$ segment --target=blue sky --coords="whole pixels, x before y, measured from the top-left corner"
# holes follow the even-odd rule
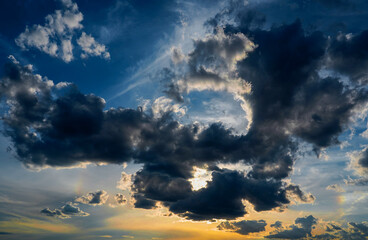
[[[1,99],[0,176],[0,239],[222,239],[366,239],[368,235],[368,149],[367,132],[368,28],[367,24],[368,4],[362,0],[302,0],[197,1],[193,0],[161,1],[110,0],[106,1],[76,0],[17,0],[0,2],[0,95]]]

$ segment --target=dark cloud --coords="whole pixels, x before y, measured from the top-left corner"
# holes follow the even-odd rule
[[[330,226],[331,226],[333,230],[337,231],[342,230],[342,228],[334,224],[330,224]]]
[[[217,161],[237,161],[241,158],[237,154],[243,140],[241,137],[232,135],[231,131],[225,128],[220,124],[214,124],[200,132],[199,126],[192,124],[182,127],[178,121],[172,119],[170,114],[164,114],[161,118],[157,119],[139,110],[119,108],[104,111],[104,100],[92,94],[81,94],[74,85],[60,84],[55,86],[52,82],[38,75],[34,75],[30,66],[23,67],[15,63],[9,63],[5,68],[9,71],[17,73],[3,76],[1,84],[1,95],[9,105],[9,113],[2,118],[6,126],[5,132],[12,140],[19,160],[29,167],[62,166],[70,166],[84,162],[109,163],[121,164],[134,159],[138,163],[147,163],[147,170],[169,171],[169,174],[186,178],[191,177],[192,166]]]
[[[109,196],[108,196],[107,192],[103,190],[99,190],[99,191],[88,193],[87,195],[76,198],[75,201],[78,202],[85,204],[94,205],[94,206],[99,205],[103,205],[107,200]]]
[[[368,150],[365,150],[363,153],[362,157],[359,159],[358,163],[361,167],[366,168],[368,168]]]
[[[362,223],[358,223],[350,222],[349,224],[355,228],[357,230],[361,232],[364,236],[368,236],[368,226]]]
[[[89,214],[83,211],[78,207],[74,204],[70,203],[68,203],[60,208],[58,208],[53,210],[49,208],[44,208],[46,209],[41,210],[41,213],[47,216],[55,217],[63,219],[68,218],[69,218],[72,216],[88,216]]]
[[[232,231],[233,231],[242,235],[247,235],[250,233],[260,232],[265,231],[265,226],[268,224],[263,220],[244,220],[242,221],[232,222],[228,222],[228,221],[220,223],[217,227],[219,230]]]
[[[299,21],[292,24],[271,29],[270,31],[258,30],[252,32],[254,41],[259,46],[244,60],[238,64],[240,76],[250,82],[252,86],[252,93],[249,97],[253,112],[253,128],[258,131],[266,131],[276,135],[282,136],[286,133],[292,134],[312,144],[317,148],[324,147],[337,143],[337,137],[343,130],[348,121],[352,111],[355,107],[360,106],[366,99],[366,93],[353,89],[347,89],[339,79],[329,78],[321,79],[317,74],[326,49],[326,39],[319,31],[308,35],[304,33]],[[344,99],[343,104],[337,100]],[[279,48],[274,48],[275,44]]]
[[[329,233],[318,235],[313,236],[311,239],[350,239],[363,240],[367,239],[368,233],[368,226],[364,223],[360,223],[350,222],[347,227],[343,228],[334,224],[330,224],[326,227],[326,231]]]
[[[310,216],[302,218],[298,218],[295,220],[295,224],[297,224],[290,227],[292,229],[281,230],[283,231],[278,231],[277,233],[266,236],[266,238],[277,239],[300,239],[313,236],[312,235],[311,233],[313,225],[317,224],[317,219],[310,215]]]
[[[133,195],[133,196],[135,200],[134,206],[137,208],[150,209],[158,208],[157,207],[157,201],[146,198],[143,194],[137,194],[137,193]]]
[[[279,180],[254,179],[246,176],[242,173],[236,171],[224,170],[212,172],[212,181],[207,183],[207,187],[194,192],[187,198],[178,201],[170,205],[170,211],[188,219],[199,220],[210,220],[218,218],[225,219],[234,219],[243,216],[246,212],[242,199],[246,199],[251,203],[256,211],[265,211],[284,206],[290,203],[288,196],[296,191],[293,185],[288,185]]]
[[[190,182],[186,179],[182,177],[174,177],[169,174],[161,172],[156,172],[145,167],[144,169],[137,172],[134,177],[134,181],[132,186],[132,190],[138,193],[143,194],[148,198],[156,200],[163,201],[174,202],[187,197],[192,193],[192,187]],[[157,168],[159,170],[164,171],[165,166],[152,166]],[[169,166],[166,167],[169,169]]]
[[[316,239],[331,240],[336,239],[336,236],[328,233],[324,233],[324,234],[317,235],[312,238],[312,239]]]
[[[276,221],[275,223],[270,225],[271,227],[278,228],[282,228],[282,222],[280,221]]]
[[[247,177],[241,177],[240,173],[227,173],[215,172],[213,181],[205,191],[193,192],[189,179],[193,177],[193,166],[213,166],[217,163],[238,162],[243,159],[251,165],[253,158],[260,158],[257,154],[263,152],[261,156],[265,158],[267,153],[278,150],[272,148],[251,150],[255,144],[251,138],[244,136],[234,136],[230,129],[226,129],[220,124],[214,124],[202,129],[194,124],[183,126],[166,114],[157,119],[139,110],[117,108],[104,111],[104,100],[96,96],[82,94],[73,86],[62,87],[33,74],[29,67],[23,67],[16,63],[10,63],[6,68],[18,73],[5,76],[2,83],[2,96],[7,97],[10,107],[9,114],[4,117],[6,125],[6,134],[11,137],[19,159],[26,165],[31,167],[62,166],[76,165],[85,162],[103,162],[120,164],[133,159],[137,163],[144,164],[143,169],[135,174],[132,187],[136,207],[154,208],[159,200],[178,214],[191,211],[191,217],[197,219],[207,219],[220,218],[231,219],[244,215],[245,211],[241,199],[247,195],[257,211],[269,210],[289,203],[288,192],[297,192],[293,189],[287,189],[286,185],[279,180],[264,180],[260,176],[274,176],[279,179],[280,169],[273,171],[278,174],[262,171],[264,163]],[[191,206],[193,200],[204,195],[205,201],[210,201],[209,196],[220,199],[221,192],[213,192],[218,188],[225,189],[229,186],[221,186],[221,181],[228,178],[231,185],[239,178],[239,183],[242,188],[230,194],[224,205],[219,201],[211,203],[219,208],[211,211],[206,205],[202,210],[202,205]],[[88,204],[102,204],[103,192],[89,194],[76,200]],[[264,188],[269,198],[264,199],[262,194],[246,188],[246,184],[256,187]],[[283,150],[287,153],[290,143],[286,142]],[[196,217],[198,211],[205,215]]]
[[[367,30],[355,35],[349,34],[342,34],[342,33],[332,40],[331,41],[328,53],[328,67],[342,74],[348,75],[353,81],[365,83],[366,84],[368,80],[368,47],[366,43],[368,40],[368,32]]]

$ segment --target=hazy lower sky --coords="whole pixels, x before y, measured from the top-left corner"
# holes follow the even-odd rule
[[[116,0],[97,1],[89,0],[15,0],[0,2],[0,95],[1,99],[0,172],[0,239],[280,239],[368,239],[368,21],[368,2],[361,0],[244,0],[215,1],[177,0],[172,1]]]

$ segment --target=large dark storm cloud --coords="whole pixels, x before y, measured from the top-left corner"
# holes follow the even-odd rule
[[[298,194],[297,190],[301,190],[296,186],[288,185],[279,180],[267,179],[256,179],[242,174],[236,171],[224,170],[219,170],[212,173],[212,181],[208,183],[207,187],[194,192],[191,196],[173,203],[170,207],[171,211],[189,219],[202,220],[218,218],[225,219],[232,219],[243,216],[246,212],[245,207],[242,201],[244,199],[248,200],[254,207],[255,211],[265,211],[284,206],[290,203],[289,196]],[[306,203],[311,200],[300,192],[299,200],[303,198]]]
[[[6,74],[1,81],[1,95],[8,105],[8,112],[3,118],[5,125],[4,133],[12,139],[17,158],[30,168],[47,166],[58,167],[71,166],[87,162],[120,164],[129,161],[143,164],[143,168],[135,174],[132,187],[136,201],[134,206],[144,208],[155,208],[158,201],[180,215],[191,219],[202,220],[218,218],[233,219],[245,214],[242,199],[247,199],[254,204],[257,212],[285,206],[290,203],[289,197],[296,197],[305,203],[311,198],[304,196],[299,187],[281,182],[281,178],[288,174],[289,169],[280,176],[279,169],[265,172],[261,169],[270,153],[277,157],[284,157],[293,145],[290,141],[278,143],[276,150],[273,145],[267,149],[252,149],[256,144],[253,139],[258,137],[236,136],[219,124],[213,124],[206,128],[193,124],[184,126],[166,114],[159,119],[139,110],[119,108],[104,111],[104,100],[94,95],[80,93],[75,86],[62,83],[55,85],[50,81],[33,73],[30,66],[22,66],[15,61],[6,65]],[[189,181],[193,176],[193,166],[206,167],[214,171],[212,180],[206,189],[194,192]],[[247,175],[239,172],[224,171],[216,167],[216,163],[235,163],[240,161],[253,166],[255,170]],[[228,191],[237,185],[241,188],[234,191]],[[199,198],[203,204],[198,205]],[[222,193],[225,189],[228,195]],[[292,160],[288,157],[290,164]],[[271,177],[276,179],[265,179]]]
[[[365,32],[352,35],[335,34],[332,38],[319,30],[305,31],[301,20],[265,28],[266,17],[256,9],[251,9],[252,5],[246,9],[239,8],[239,2],[235,1],[228,8],[206,23],[214,28],[214,35],[218,36],[220,28],[224,27],[224,35],[244,34],[257,46],[246,54],[248,56],[236,63],[236,75],[251,85],[251,92],[243,95],[252,110],[252,123],[246,135],[242,136],[240,151],[237,152],[246,163],[250,163],[252,167],[244,179],[238,179],[231,184],[228,178],[224,177],[220,182],[229,182],[229,186],[239,186],[243,181],[256,180],[258,184],[270,179],[261,189],[271,186],[289,175],[297,155],[299,141],[309,143],[317,154],[322,149],[339,143],[338,137],[346,129],[355,110],[361,108],[367,103],[368,97],[364,84],[366,76],[365,72],[367,57],[364,42]],[[215,201],[206,201],[213,192],[227,191],[223,189],[216,189],[216,177],[227,174],[214,172],[212,181],[205,188],[196,192],[189,197],[172,204],[170,210],[191,219],[200,219],[204,216],[211,217],[211,209],[222,209]],[[207,38],[207,41],[195,42],[193,51],[187,55],[187,71],[182,78],[174,75],[174,79],[180,79],[179,85],[186,81],[190,84],[194,80],[187,76],[194,76],[202,65],[206,66],[211,59],[216,64],[216,52],[225,47],[220,44],[212,43],[218,38]],[[258,212],[285,204],[284,200],[274,195],[264,208],[257,202],[250,201]],[[234,205],[233,217],[243,214],[244,209],[240,200],[229,203],[227,198],[221,200],[221,206]],[[233,199],[249,199],[250,193],[243,189],[239,193],[234,190],[229,193]],[[325,0],[319,3],[336,11],[344,2],[334,5]],[[208,57],[199,61],[197,55],[204,52],[212,53]],[[217,83],[229,84],[226,80],[212,76]],[[208,78],[202,79],[198,77],[194,79],[198,85],[201,81],[205,84]],[[334,73],[329,76],[324,75],[320,72],[326,69]],[[235,24],[226,24],[228,18],[235,18]],[[348,76],[348,81],[340,79],[336,76]],[[312,197],[301,196],[306,203]],[[206,203],[204,207],[200,207],[200,200]],[[224,213],[222,218],[231,218]],[[289,1],[278,1],[283,5]],[[300,188],[293,191],[301,193]],[[184,91],[175,95],[186,94]],[[256,200],[268,198],[264,196]],[[348,67],[354,65],[353,69]]]
[[[249,33],[253,38],[258,47],[243,61],[238,64],[238,69],[240,76],[250,82],[252,86],[252,94],[248,97],[253,109],[253,124],[250,131],[261,132],[261,136],[266,136],[276,138],[282,138],[292,135],[314,145],[316,149],[338,143],[337,137],[345,128],[353,109],[366,101],[367,96],[365,91],[347,87],[338,79],[329,77],[320,79],[318,73],[327,50],[327,39],[319,32],[315,32],[309,35],[305,34],[299,21],[292,24],[275,28],[268,31],[264,30],[255,30]],[[232,32],[238,29],[231,29]]]
[[[131,162],[142,164],[143,168],[133,175],[131,188],[136,207],[149,209],[157,207],[161,204],[177,215],[194,220],[233,219],[246,215],[243,199],[250,203],[256,211],[281,210],[293,202],[313,202],[314,196],[303,193],[299,187],[282,181],[292,173],[293,164],[298,157],[299,142],[309,143],[317,153],[323,148],[339,143],[338,137],[347,127],[354,111],[367,103],[368,97],[365,86],[367,59],[365,41],[367,33],[351,35],[342,34],[331,37],[320,31],[304,31],[303,22],[294,19],[286,23],[267,27],[267,11],[263,14],[261,8],[249,10],[232,6],[206,23],[213,28],[214,35],[194,41],[194,50],[188,55],[174,58],[183,72],[183,78],[175,75],[178,71],[166,69],[167,95],[182,103],[185,91],[200,90],[207,84],[207,90],[228,91],[251,108],[251,124],[246,135],[235,135],[218,122],[205,127],[198,124],[183,125],[167,113],[158,118],[140,109],[114,108],[105,110],[105,101],[97,96],[80,92],[75,85],[64,83],[56,84],[33,73],[31,66],[22,66],[14,59],[5,66],[5,73],[0,83],[0,95],[6,108],[3,118],[5,134],[12,140],[17,158],[29,168],[76,166],[85,163],[103,163],[120,164]],[[205,168],[213,174],[205,189],[193,190],[190,180],[194,175],[195,167]],[[248,172],[219,169],[218,163],[241,163],[250,167]],[[310,236],[310,227],[300,219],[293,231],[305,236]],[[335,72],[334,76],[320,76],[322,68]],[[340,9],[327,1],[317,3],[332,9]],[[346,75],[348,79],[343,81],[335,76]],[[225,19],[235,19],[230,26]],[[283,5],[289,1],[279,1]]]

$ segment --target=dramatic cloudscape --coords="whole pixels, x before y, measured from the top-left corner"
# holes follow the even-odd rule
[[[364,0],[169,0],[109,0],[105,1],[77,0],[15,0],[0,2],[0,143],[0,239],[164,239],[341,239],[368,240],[368,3]]]

